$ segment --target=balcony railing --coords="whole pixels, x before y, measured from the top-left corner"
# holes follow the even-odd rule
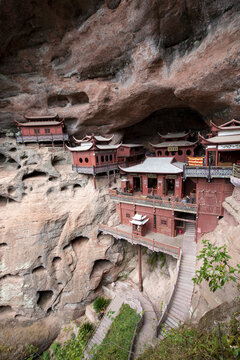
[[[183,178],[185,179],[189,177],[195,177],[211,179],[214,178],[230,178],[232,175],[232,170],[233,170],[232,166],[225,166],[227,167],[221,166],[191,166],[185,165],[183,169]]]
[[[234,164],[233,167],[232,176],[240,179],[240,165]]]
[[[109,227],[105,225],[100,224],[99,226],[99,230],[103,232],[104,234],[108,234],[113,236],[117,239],[122,239],[126,240],[132,244],[139,244],[143,246],[147,247],[153,251],[162,252],[170,255],[174,257],[175,258],[179,258],[181,251],[181,247],[171,245],[164,243],[161,242],[155,239],[151,239],[146,237],[138,236],[140,235],[135,235],[129,232],[124,231],[117,228]]]
[[[95,175],[101,173],[107,172],[115,170],[119,170],[118,169],[119,164],[117,163],[109,164],[97,166],[88,166],[90,167],[82,166],[78,166],[72,165],[72,169],[78,173]]]
[[[16,141],[19,143],[38,142],[46,142],[63,141],[67,141],[68,139],[68,134],[49,134],[47,135],[31,135],[27,136],[17,135],[16,137]]]
[[[110,196],[115,202],[119,202],[128,203],[136,205],[143,205],[147,207],[152,207],[164,209],[168,209],[174,211],[178,211],[188,213],[196,214],[197,212],[197,206],[196,204],[177,202],[165,200],[156,199],[152,198],[152,199],[135,196],[130,196],[126,195],[118,194],[116,190],[112,190],[109,192]]]

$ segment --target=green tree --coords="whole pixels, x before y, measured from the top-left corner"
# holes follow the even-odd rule
[[[240,272],[240,265],[238,264],[236,268],[232,267],[229,262],[232,258],[228,253],[225,245],[219,247],[215,246],[208,240],[203,240],[202,242],[204,246],[197,258],[199,260],[203,259],[203,263],[199,270],[196,271],[196,275],[193,279],[194,283],[197,284],[202,283],[203,279],[207,281],[209,285],[210,291],[214,292],[218,289],[222,289],[224,285],[230,281],[236,282],[240,279],[238,275]]]

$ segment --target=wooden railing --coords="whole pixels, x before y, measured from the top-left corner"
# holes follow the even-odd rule
[[[201,177],[209,179],[209,180],[213,178],[230,178],[232,174],[232,166],[192,166],[184,165],[183,172],[183,178],[185,179],[189,177]]]
[[[171,294],[169,298],[168,305],[167,303],[163,310],[160,318],[158,323],[156,327],[156,337],[158,337],[161,330],[163,324],[166,319],[171,307],[173,300],[173,298],[175,293],[178,280],[179,272],[181,263],[182,255],[182,249],[180,249],[180,253],[179,257],[177,261],[177,272],[176,277]]]
[[[86,167],[82,166],[78,166],[72,165],[72,169],[78,173],[95,175],[99,173],[110,172],[108,171],[118,170],[118,163],[111,163],[113,164],[109,164],[98,166],[90,166]]]
[[[173,212],[176,211],[195,214],[197,213],[197,204],[187,203],[178,202],[174,201],[162,200],[154,198],[145,198],[137,196],[132,196],[120,194],[118,194],[117,190],[112,190],[110,191],[109,191],[111,199],[112,199],[117,202],[130,203],[136,205],[143,205],[148,207],[152,207],[172,210]]]
[[[107,225],[100,224],[99,227],[99,231],[101,231],[105,234],[108,234],[113,236],[117,239],[121,238],[125,240],[126,240],[132,244],[139,244],[143,246],[147,247],[153,251],[162,252],[170,255],[174,257],[175,258],[179,258],[181,249],[181,247],[176,246],[163,243],[155,239],[151,239],[137,235],[132,235],[134,234],[116,228],[105,226]]]
[[[18,143],[33,142],[49,142],[60,141],[64,141],[68,140],[68,134],[67,134],[63,133],[65,134],[57,134],[39,135],[31,135],[27,136],[19,135],[16,136],[16,140]]]
[[[233,163],[233,167],[232,176],[240,179],[240,165],[234,164]]]

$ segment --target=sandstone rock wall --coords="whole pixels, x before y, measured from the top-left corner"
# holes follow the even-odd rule
[[[202,119],[207,122],[210,118],[220,122],[239,115],[239,52],[240,48],[239,35],[239,2],[235,0],[194,1],[156,0],[127,0],[97,1],[63,0],[56,2],[45,0],[38,3],[33,1],[25,3],[21,1],[6,0],[0,2],[1,35],[0,40],[2,53],[0,85],[1,127],[9,129],[14,118],[21,119],[24,113],[33,114],[57,113],[65,118],[69,132],[82,134],[88,131],[97,131],[102,133],[119,131],[145,119],[153,113],[162,109],[182,108],[196,111],[195,120],[191,119],[190,127],[196,127]],[[174,120],[176,128],[189,128],[188,121],[181,118]],[[157,117],[159,126],[165,126],[161,113]]]

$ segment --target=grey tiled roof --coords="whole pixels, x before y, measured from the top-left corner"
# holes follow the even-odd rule
[[[164,142],[157,144],[150,144],[155,148],[163,148],[173,146],[184,147],[194,145],[196,144],[196,142],[192,142],[186,141],[182,140],[184,141],[176,141]]]
[[[181,164],[183,165],[184,163],[177,162],[173,162],[174,158],[172,157],[150,157],[145,159],[143,163],[133,166],[126,168],[122,168],[120,167],[121,170],[128,173],[146,173],[167,174],[179,174],[183,172],[182,168],[180,168]]]

